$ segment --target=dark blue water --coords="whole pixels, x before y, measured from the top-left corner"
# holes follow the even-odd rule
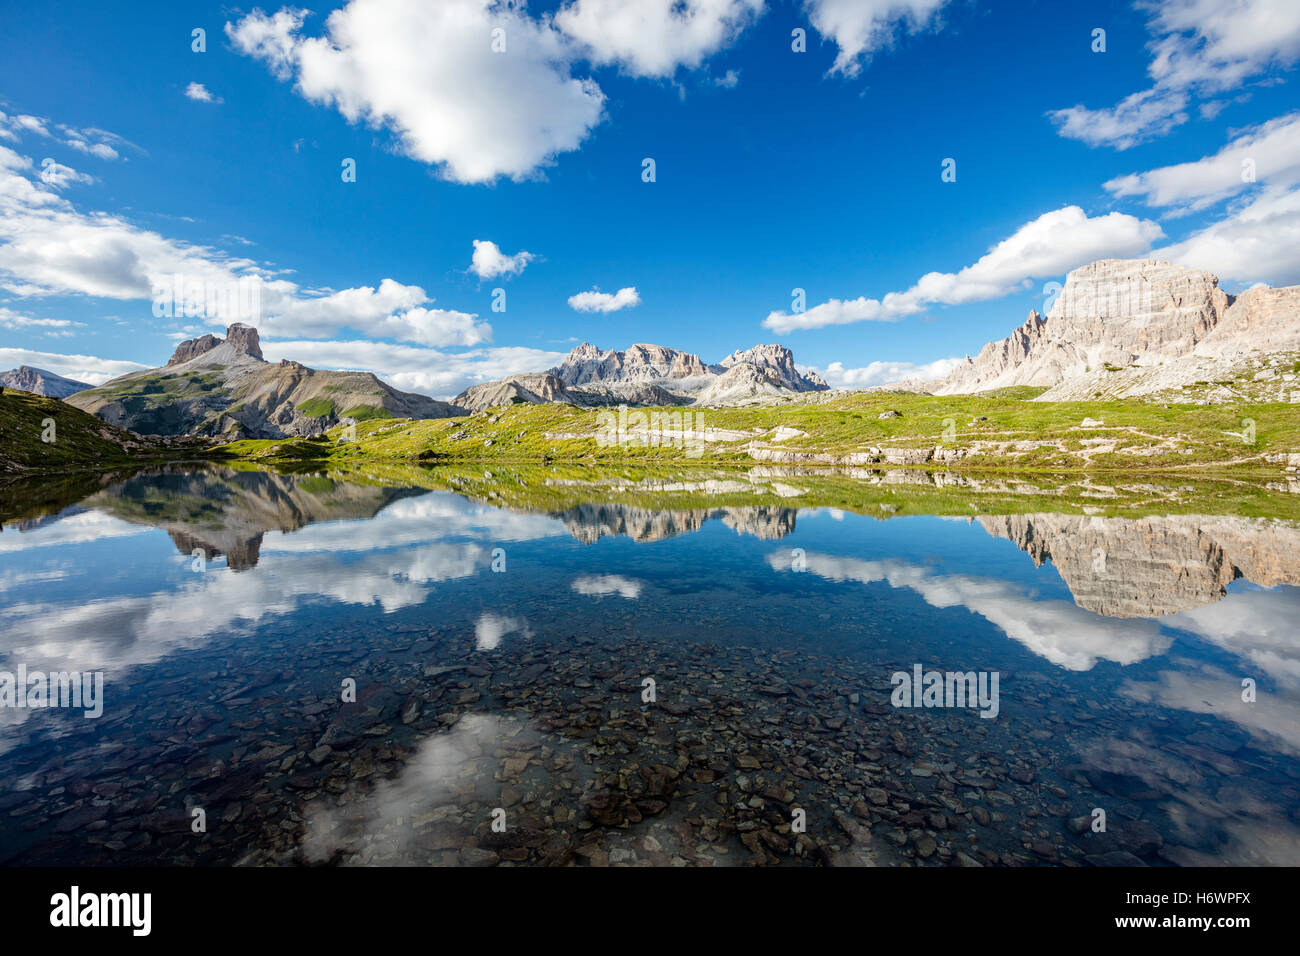
[[[0,706],[0,859],[11,864],[603,864],[1152,865],[1300,863],[1300,588],[1300,529],[1282,523],[1218,517],[1106,519],[1061,515],[958,518],[864,516],[811,506],[646,510],[588,500],[553,512],[506,510],[446,492],[261,473],[212,471],[135,476],[58,513],[0,533],[0,671],[103,673],[102,709]],[[995,708],[938,696],[935,706],[898,707],[893,675],[916,668],[998,680]]]

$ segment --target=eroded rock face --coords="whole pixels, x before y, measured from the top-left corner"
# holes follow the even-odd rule
[[[980,516],[978,520],[988,533],[1011,540],[1040,566],[1049,561],[1058,571],[1079,606],[1104,616],[1122,618],[1165,616],[1216,602],[1225,597],[1228,584],[1240,577],[1264,587],[1300,584],[1300,527],[1247,518],[1180,516],[1128,519],[1051,514]]]
[[[687,404],[706,405],[733,404],[782,399],[801,393],[828,390],[826,383],[814,373],[801,372],[795,365],[792,351],[782,346],[769,344],[735,352],[717,365],[707,365],[695,354],[657,345],[639,344],[624,350],[601,350],[588,342],[573,349],[560,366],[545,373],[515,376],[467,389],[454,402],[463,407],[489,407],[514,401],[564,401],[590,406],[617,404],[666,406]]]
[[[1136,365],[1170,364],[1189,356],[1217,356],[1300,348],[1300,286],[1283,289],[1256,288],[1234,299],[1222,291],[1214,274],[1153,260],[1102,260],[1073,271],[1046,317],[1032,311],[1024,324],[1005,339],[987,344],[974,359],[969,358],[944,378],[925,387],[936,394],[966,393],[1010,386],[1053,386],[1085,375]]]
[[[212,334],[206,334],[196,338],[182,341],[177,347],[168,362],[167,367],[178,365],[191,360],[221,345],[224,341],[219,337]]]
[[[213,334],[206,334],[196,338],[183,341],[178,345],[168,363],[167,367],[178,365],[192,360],[225,344],[229,344],[233,349],[260,360],[264,359],[257,330],[241,323],[234,323],[228,326],[226,338],[223,339]]]
[[[594,383],[664,379],[677,379],[709,374],[709,369],[697,355],[658,345],[636,344],[627,349],[602,351],[588,343],[584,343],[571,351],[562,364],[553,372],[567,385],[576,386]]]
[[[242,351],[260,360],[264,360],[260,345],[259,335],[257,329],[240,323],[235,323],[228,326],[226,341]]]
[[[737,350],[719,363],[724,368],[730,369],[738,364],[747,364],[760,368],[775,370],[778,374],[782,387],[795,391],[815,391],[824,390],[829,387],[823,379],[815,373],[799,371],[795,365],[793,352],[784,346],[773,344],[757,345],[747,350]]]

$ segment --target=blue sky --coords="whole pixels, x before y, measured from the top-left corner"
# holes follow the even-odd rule
[[[969,0],[580,0],[512,5],[475,0],[358,0],[306,14],[289,9],[137,3],[129,16],[93,3],[6,4],[0,25],[0,368],[29,363],[94,382],[167,359],[177,340],[243,319],[261,327],[267,358],[375,371],[398,386],[447,398],[474,382],[546,367],[584,339],[609,349],[646,341],[696,351],[708,362],[760,342],[782,342],[834,384],[874,384],[929,370],[1005,335],[1044,302],[1043,286],[1092,259],[1154,254],[1216,273],[1228,289],[1300,282],[1300,111],[1294,67],[1300,52],[1300,5],[1290,0],[1154,0],[1148,3],[976,3]],[[223,307],[180,319],[154,315],[158,286],[177,274],[210,293],[255,275],[262,284],[255,315]],[[794,29],[806,30],[806,53],[792,50]],[[956,160],[956,182],[942,181],[944,159]],[[206,30],[206,51],[192,50],[194,28]],[[342,162],[355,160],[356,182],[343,182]],[[644,158],[655,160],[655,182],[643,182]],[[1093,52],[1095,29],[1105,29],[1105,52]],[[493,311],[494,289],[505,290],[505,311]],[[804,289],[806,312],[794,309],[793,289]],[[491,49],[496,28],[504,31],[504,52]]]

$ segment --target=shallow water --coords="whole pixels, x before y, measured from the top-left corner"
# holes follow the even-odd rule
[[[56,513],[0,532],[0,672],[103,672],[102,715],[71,708],[0,707],[0,861],[13,864],[292,863],[785,865],[1300,864],[1300,527],[1288,522],[1209,516],[1118,518],[1041,514],[965,518],[852,514],[790,500],[761,506],[652,510],[590,500],[550,512],[505,509],[448,492],[223,468],[135,475]],[[917,667],[998,681],[985,706],[897,706],[895,675]]]

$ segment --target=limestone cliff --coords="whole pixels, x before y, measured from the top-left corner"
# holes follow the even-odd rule
[[[1102,260],[1072,271],[1046,317],[1032,311],[1024,324],[1003,340],[988,343],[973,360],[969,357],[943,379],[921,386],[936,394],[968,393],[1012,386],[1042,386],[1053,389],[1042,397],[1043,401],[1146,394],[1188,384],[1182,371],[1200,363],[1224,376],[1243,358],[1268,353],[1300,351],[1300,286],[1280,289],[1257,287],[1235,297],[1226,294],[1213,274],[1153,260]]]

